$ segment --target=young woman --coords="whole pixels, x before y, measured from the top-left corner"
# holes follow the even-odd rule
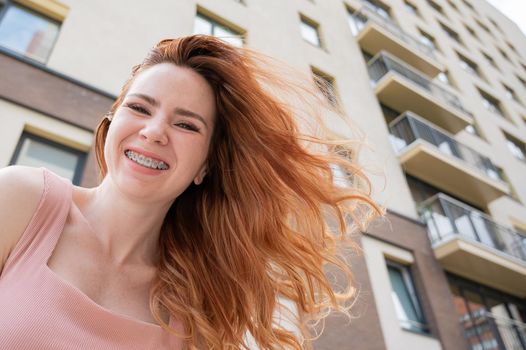
[[[331,308],[347,312],[353,293],[349,270],[339,250],[352,244],[348,234],[362,226],[378,209],[365,190],[352,186],[338,186],[332,177],[334,167],[352,174],[356,184],[361,170],[342,155],[339,143],[304,134],[297,116],[311,109],[313,121],[322,109],[307,100],[322,101],[312,90],[287,81],[259,63],[258,55],[207,36],[192,36],[173,40],[164,40],[154,47],[142,63],[135,67],[113,106],[96,129],[95,147],[103,181],[96,188],[80,188],[44,169],[9,167],[0,172],[0,349],[238,349],[251,347],[249,337],[261,349],[300,349],[308,346],[309,322],[323,318]],[[346,277],[342,289],[334,291],[323,269],[330,264]],[[296,333],[283,324],[295,324]]]

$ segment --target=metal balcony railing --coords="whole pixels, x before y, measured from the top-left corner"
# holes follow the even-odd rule
[[[460,321],[464,329],[466,338],[472,350],[526,350],[526,324],[509,318],[498,316],[484,310],[480,312],[462,317]]]
[[[485,214],[473,208],[442,193],[440,193],[419,204],[419,211],[423,220],[427,224],[428,232],[432,245],[434,245],[454,237],[458,236],[481,243],[488,247],[495,249],[501,252],[526,262],[526,236],[523,236],[513,230],[498,224]]]
[[[368,3],[365,3],[360,9],[354,12],[351,16],[355,26],[353,35],[356,35],[364,29],[369,21],[378,25],[392,34],[397,38],[431,58],[436,60],[435,49],[434,47],[421,41],[407,33],[394,22],[390,19],[379,15],[374,9],[370,8]]]
[[[440,152],[454,157],[461,160],[469,166],[496,180],[503,181],[501,175],[497,168],[488,157],[482,155],[468,146],[461,144],[446,133],[439,130],[430,124],[413,116],[412,112],[405,112],[389,124],[389,128],[393,145],[398,152],[418,139],[424,140],[437,147]]]
[[[435,98],[455,108],[463,113],[471,116],[471,113],[465,109],[457,96],[436,84],[429,79],[422,73],[412,68],[385,52],[380,52],[368,62],[368,73],[374,84],[378,83],[382,78],[390,72],[393,72],[404,77],[420,87]]]

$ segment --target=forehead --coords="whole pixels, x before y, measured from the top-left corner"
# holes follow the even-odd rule
[[[138,74],[132,83],[126,95],[137,93],[148,95],[160,102],[161,107],[165,106],[171,108],[185,108],[201,115],[212,122],[215,114],[215,98],[213,90],[209,83],[199,74],[190,68],[178,66],[171,63],[162,63],[150,67]]]

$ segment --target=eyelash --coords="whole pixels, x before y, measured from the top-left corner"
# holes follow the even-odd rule
[[[132,109],[132,110],[142,114],[150,115],[150,112],[145,108],[140,105],[131,103],[133,104],[125,104],[125,107]]]
[[[131,103],[133,104],[125,104],[124,106],[131,109],[136,112],[140,113],[141,114],[150,115],[150,113],[147,109],[140,105]],[[185,122],[182,122],[174,124],[175,125],[186,130],[197,132],[199,132],[200,129],[194,125],[190,123]]]

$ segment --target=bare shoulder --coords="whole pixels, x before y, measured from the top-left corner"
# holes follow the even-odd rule
[[[0,225],[0,272],[11,250],[17,243],[24,231],[39,203],[44,187],[44,177],[42,169],[20,166],[11,166],[0,169],[0,221],[3,225]]]

